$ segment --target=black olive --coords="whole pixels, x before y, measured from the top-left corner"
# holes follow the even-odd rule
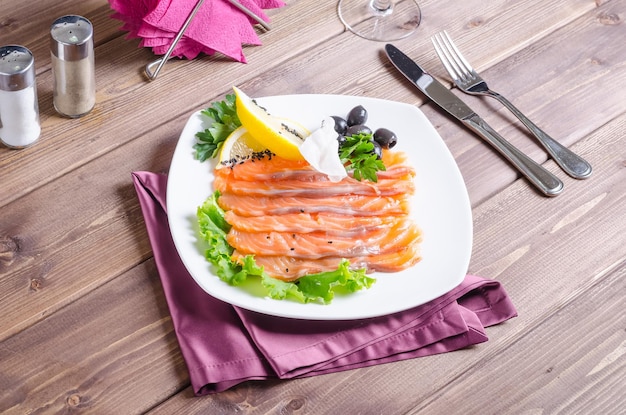
[[[347,137],[341,134],[338,134],[337,139],[339,146],[340,149],[345,143],[347,139],[345,138]]]
[[[335,124],[334,128],[337,133],[341,135],[345,134],[346,131],[348,127],[346,120],[338,116],[333,116],[331,117],[335,120]]]
[[[374,140],[380,144],[382,148],[390,149],[394,147],[397,143],[397,136],[391,131],[385,128],[380,128],[375,131],[373,136]]]
[[[372,130],[368,127],[366,125],[360,124],[356,124],[358,125],[353,125],[349,126],[347,130],[345,136],[350,136],[360,134],[372,134]]]
[[[347,119],[347,125],[349,126],[361,124],[365,124],[367,121],[368,115],[367,111],[364,107],[359,105],[353,108],[349,113]]]
[[[371,142],[373,143],[374,147],[372,151],[376,155],[378,159],[382,159],[382,148],[380,144],[375,141],[372,140]]]

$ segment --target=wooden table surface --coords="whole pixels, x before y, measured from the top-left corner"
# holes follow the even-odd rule
[[[394,43],[447,84],[449,80],[430,43],[430,37],[445,28],[490,85],[509,98],[547,132],[591,162],[595,173],[586,181],[567,177],[509,113],[493,100],[462,95],[494,128],[565,181],[565,191],[555,199],[541,196],[483,141],[444,114],[396,73],[382,53],[383,44],[365,40],[346,31],[337,16],[336,1],[289,0],[284,8],[269,11],[273,30],[260,34],[263,46],[245,47],[247,65],[217,56],[170,62],[155,82],[146,82],[141,70],[155,55],[125,37],[106,0],[44,0],[33,2],[2,0],[0,7],[0,44],[23,44],[35,53],[42,131],[40,142],[24,150],[0,149],[0,412],[11,414],[68,413],[125,414],[139,413],[260,414],[619,414],[626,408],[626,137],[626,0],[484,1],[422,0],[423,23],[414,35]],[[418,105],[438,131],[460,167],[471,200],[475,240],[468,272],[501,281],[518,309],[519,317],[487,330],[490,341],[461,351],[298,380],[247,382],[217,395],[194,397],[172,325],[130,173],[139,170],[166,173],[182,127],[192,113],[225,96],[234,84],[253,96],[311,93],[347,94],[388,99]],[[87,117],[72,120],[58,116],[53,109],[48,29],[52,19],[65,14],[81,14],[95,25],[97,106]]]

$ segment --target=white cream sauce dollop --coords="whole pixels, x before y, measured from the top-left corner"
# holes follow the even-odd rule
[[[316,170],[327,175],[330,181],[337,182],[348,176],[346,170],[339,157],[338,148],[338,142],[337,138],[338,134],[335,130],[335,120],[331,117],[327,117],[322,120],[320,128],[311,133],[300,146],[300,152],[307,162]]]

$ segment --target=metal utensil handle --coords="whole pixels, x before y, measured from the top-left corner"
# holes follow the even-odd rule
[[[591,175],[592,169],[591,165],[585,160],[552,138],[530,120],[507,99],[503,96],[496,92],[489,91],[489,95],[495,98],[499,101],[508,109],[533,133],[558,165],[567,173],[571,176],[578,179],[583,179],[587,178]]]
[[[146,66],[145,70],[146,74],[150,80],[154,80],[164,65],[170,57],[174,49],[184,34],[194,17],[197,12],[202,5],[205,0],[198,0],[195,6],[192,10],[180,29],[169,48],[166,52],[165,55],[158,60],[151,63]],[[155,64],[157,64],[156,69],[152,70]]]
[[[269,24],[268,24],[261,18],[236,0],[228,0],[232,5],[257,22],[259,24],[267,31],[271,30],[271,28]]]
[[[481,118],[475,114],[465,120],[466,125],[482,137],[505,157],[534,185],[544,194],[548,196],[556,196],[562,192],[564,185],[558,178],[524,154],[518,149],[507,141],[500,135]]]

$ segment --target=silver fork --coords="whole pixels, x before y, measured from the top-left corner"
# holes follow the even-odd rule
[[[489,88],[487,84],[477,73],[459,51],[447,33],[443,31],[435,35],[431,40],[438,56],[457,87],[468,94],[489,96],[498,100],[516,116],[534,135],[554,160],[566,173],[575,178],[580,179],[588,178],[591,174],[592,168],[588,162],[552,138],[532,122],[507,99],[503,96]]]

